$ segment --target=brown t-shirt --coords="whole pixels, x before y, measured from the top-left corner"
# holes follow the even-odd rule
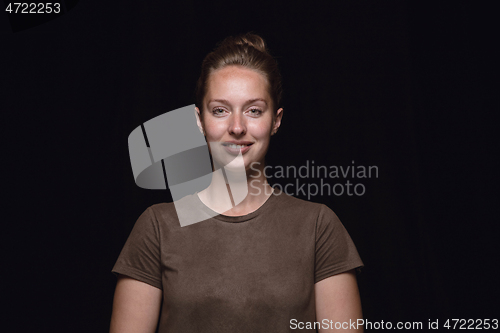
[[[315,307],[314,284],[330,276],[363,266],[355,246],[346,230],[334,212],[325,205],[309,202],[281,193],[274,193],[258,210],[243,216],[231,216],[219,215],[191,225],[181,227],[173,203],[155,204],[146,209],[138,219],[112,271],[128,276],[163,290],[163,300],[158,333],[235,332],[294,332],[292,322],[315,322]],[[189,200],[193,210],[213,212],[200,201],[197,195],[190,195],[181,200]],[[301,332],[317,332],[305,329]]]

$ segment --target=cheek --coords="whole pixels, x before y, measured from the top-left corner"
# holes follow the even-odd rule
[[[270,138],[271,126],[270,124],[259,124],[261,125],[257,125],[254,130],[255,135],[262,139],[268,139]]]
[[[254,132],[252,136],[256,139],[257,139],[259,147],[264,148],[268,146],[269,146],[270,140],[270,133],[267,128],[263,127],[265,128],[260,128],[258,132],[256,131]]]
[[[208,121],[204,123],[204,127],[206,135],[209,138],[217,138],[223,135],[225,129],[223,125],[215,123],[210,123],[212,122]]]

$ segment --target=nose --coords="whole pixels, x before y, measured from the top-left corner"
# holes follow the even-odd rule
[[[246,127],[245,120],[244,116],[240,113],[234,113],[231,117],[231,119],[228,130],[230,134],[232,134],[236,136],[240,136],[245,134],[246,132]]]

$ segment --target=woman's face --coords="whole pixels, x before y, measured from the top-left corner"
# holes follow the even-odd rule
[[[246,171],[255,162],[253,169],[259,169],[264,166],[264,158],[269,146],[270,137],[280,126],[283,110],[279,108],[275,121],[273,118],[272,101],[268,92],[268,81],[261,73],[239,66],[227,66],[222,69],[216,71],[211,74],[208,81],[207,91],[203,103],[203,122],[199,116],[200,110],[196,107],[198,125],[205,136],[212,154],[212,158],[225,165],[237,156],[241,150]]]

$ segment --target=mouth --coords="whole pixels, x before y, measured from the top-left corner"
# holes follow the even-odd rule
[[[222,143],[223,146],[235,149],[242,149],[251,145],[253,144],[249,143],[251,144],[238,144],[226,143]]]
[[[244,154],[249,150],[253,143],[249,142],[241,142],[237,143],[225,142],[222,145],[226,151],[232,155],[238,155],[241,151],[241,154]]]

